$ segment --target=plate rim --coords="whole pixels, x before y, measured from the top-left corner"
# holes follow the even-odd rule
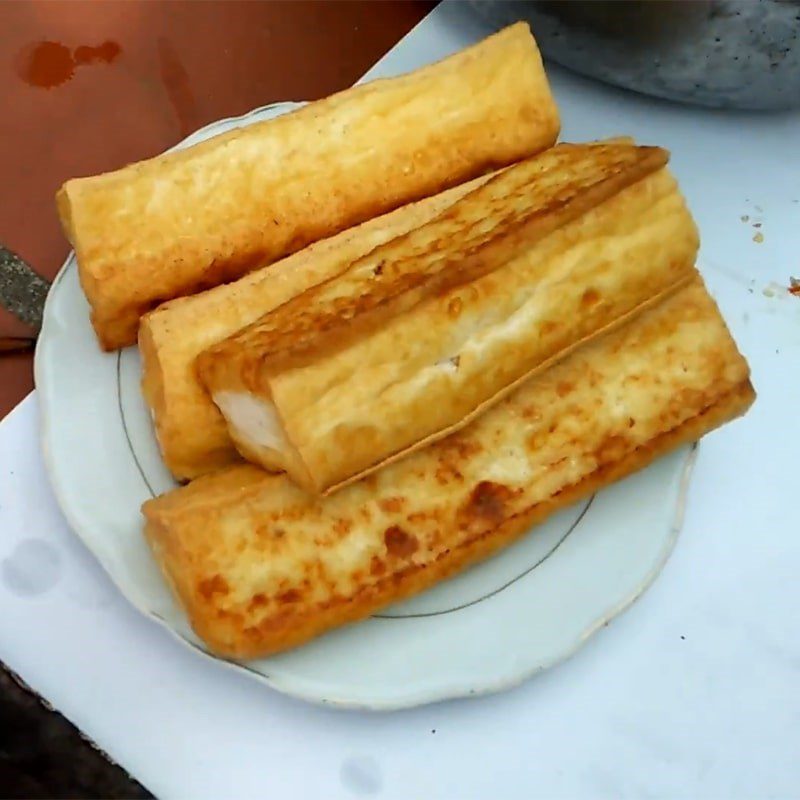
[[[671,555],[683,524],[690,481],[698,450],[696,441],[688,448],[678,469],[678,483],[673,514],[658,557],[650,566],[647,572],[617,604],[605,610],[577,633],[569,645],[550,658],[540,659],[531,668],[519,670],[511,677],[502,676],[498,679],[470,680],[469,685],[432,686],[395,694],[384,700],[375,697],[365,700],[325,697],[306,691],[280,676],[264,674],[245,662],[234,661],[217,655],[190,639],[158,613],[150,608],[147,599],[130,586],[123,588],[112,569],[91,545],[91,539],[77,519],[63,492],[51,447],[52,438],[54,390],[47,378],[47,351],[54,338],[52,332],[55,298],[58,287],[71,267],[77,268],[74,250],[70,250],[52,282],[44,304],[42,323],[34,355],[34,384],[39,397],[39,442],[49,482],[60,510],[71,529],[98,564],[119,593],[136,611],[168,631],[171,637],[209,661],[232,670],[288,696],[318,705],[340,709],[378,712],[399,710],[447,700],[484,696],[513,688],[571,658],[596,633],[629,608],[655,580]],[[274,116],[301,108],[305,102],[279,101],[260,106],[238,116],[225,117],[206,124],[163,152],[170,152],[189,146],[196,137],[209,133],[219,127],[229,130],[258,115],[279,108],[285,109]],[[176,599],[176,605],[185,614]]]

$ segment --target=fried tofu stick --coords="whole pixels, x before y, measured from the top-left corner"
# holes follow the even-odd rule
[[[271,470],[284,470],[308,492],[330,492],[463,427],[536,372],[686,284],[693,277],[698,234],[676,184],[664,167],[669,155],[659,148],[614,144],[560,145],[507,169],[459,200],[429,223],[370,252],[338,276],[299,295],[198,357],[198,373],[227,421],[232,439],[245,458]]]
[[[403,76],[359,85],[285,115],[220,135],[200,144],[100,175],[66,181],[56,196],[63,229],[75,249],[82,286],[91,307],[92,322],[101,346],[107,351],[135,343],[140,316],[162,302],[231,281],[349,227],[528,156],[554,144],[559,130],[558,115],[535,42],[526,24],[520,22],[447,59]]]
[[[400,208],[311,245],[271,266],[254,272],[234,282],[185,298],[180,298],[163,304],[142,318],[139,333],[139,347],[142,359],[142,389],[153,418],[157,438],[165,464],[178,480],[191,479],[240,460],[221,414],[197,378],[194,361],[198,355],[304,291],[339,274],[353,262],[388,241],[428,222],[491,176],[482,177]]]
[[[270,475],[251,465],[231,467],[144,504],[145,532],[154,554],[196,632],[213,652],[235,658],[257,657],[294,647],[332,628],[361,619],[437,583],[514,541],[551,513],[643,467],[662,454],[696,439],[747,410],[754,398],[747,366],[700,279],[615,331],[596,340],[530,380],[463,430],[325,498],[314,497],[298,488],[284,475]]]

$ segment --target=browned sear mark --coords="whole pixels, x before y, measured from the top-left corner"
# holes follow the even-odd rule
[[[205,600],[210,601],[215,594],[227,594],[230,589],[225,579],[220,574],[216,574],[211,577],[200,581],[197,587],[199,593]]]
[[[505,506],[514,495],[514,491],[508,486],[490,481],[481,481],[474,487],[468,500],[461,510],[461,514],[466,520],[478,518],[496,524],[502,521],[505,516]]]
[[[400,513],[406,502],[406,498],[399,496],[394,496],[390,497],[384,498],[379,501],[379,505],[382,510],[388,513]]]
[[[349,519],[341,518],[336,518],[333,523],[333,529],[336,534],[340,536],[344,536],[350,531],[352,527],[352,523]]]
[[[545,320],[541,325],[540,329],[542,336],[545,336],[553,333],[559,328],[559,323],[555,321],[549,320]]]
[[[581,307],[584,309],[588,309],[594,306],[600,301],[601,297],[600,293],[595,289],[590,287],[585,290],[581,298]]]
[[[440,463],[436,470],[436,476],[437,482],[441,485],[445,485],[451,481],[459,481],[463,480],[463,476],[454,464],[445,461],[445,462]]]
[[[574,385],[570,382],[566,381],[559,381],[557,385],[556,389],[558,396],[562,398],[566,396],[574,389]]]
[[[442,455],[440,460],[444,463],[451,460],[464,461],[479,453],[482,449],[480,444],[475,441],[468,441],[457,433],[454,433],[447,437],[440,443],[439,448]]]
[[[407,532],[400,526],[393,525],[386,529],[384,536],[384,540],[388,554],[398,557],[406,558],[411,556],[418,548],[418,543],[417,538]]]
[[[377,556],[373,556],[371,560],[370,567],[370,574],[374,576],[379,576],[383,574],[386,570],[386,566],[384,562]]]
[[[282,604],[296,602],[301,599],[301,594],[299,590],[293,588],[285,591],[278,595],[277,598],[278,602]]]

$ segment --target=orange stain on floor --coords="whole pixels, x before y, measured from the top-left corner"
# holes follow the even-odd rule
[[[73,50],[60,42],[52,41],[39,41],[24,47],[20,52],[17,59],[17,74],[28,85],[39,88],[50,89],[66,83],[74,76],[76,68],[93,64],[112,64],[122,52],[120,45],[114,41],[107,41],[97,46],[80,45]]]

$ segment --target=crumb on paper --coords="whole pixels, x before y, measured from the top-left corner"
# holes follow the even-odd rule
[[[741,221],[744,223],[748,222],[750,218],[749,215],[745,214],[740,217]]]
[[[764,241],[764,237],[762,233],[761,232],[757,232],[753,237],[753,241],[757,243],[761,243]]]
[[[800,279],[792,276],[789,283],[788,292],[796,297],[800,297]]]
[[[762,223],[761,222],[757,222],[753,224],[754,229],[755,228],[760,228],[762,227]]]

